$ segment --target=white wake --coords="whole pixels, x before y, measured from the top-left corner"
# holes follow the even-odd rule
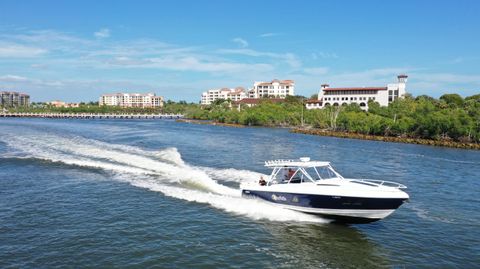
[[[207,204],[230,213],[247,216],[253,219],[267,219],[273,221],[291,221],[323,223],[328,221],[317,217],[281,208],[271,204],[255,199],[248,199],[241,197],[240,189],[223,185],[218,182],[229,182],[235,184],[258,179],[262,174],[248,170],[222,169],[189,165],[182,160],[181,155],[176,148],[169,148],[156,151],[150,151],[137,147],[118,144],[113,144],[81,137],[69,137],[45,133],[33,133],[35,134],[15,136],[6,134],[1,136],[0,140],[7,144],[13,151],[23,153],[20,157],[33,158],[83,167],[102,169],[111,173],[113,179],[125,181],[134,186],[143,188],[162,193],[167,196],[188,201]]]

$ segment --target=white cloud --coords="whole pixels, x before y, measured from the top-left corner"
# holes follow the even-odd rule
[[[239,37],[237,37],[231,40],[236,43],[242,48],[244,48],[248,47],[249,43],[245,40]]]
[[[248,64],[227,61],[220,59],[202,59],[203,57],[192,55],[167,55],[162,57],[157,57],[136,59],[128,57],[116,57],[105,62],[108,66],[112,66],[134,68],[155,68],[168,70],[181,71],[211,72],[218,73],[227,73],[242,72],[256,70],[269,71],[274,69],[271,65],[262,63]]]
[[[264,33],[259,35],[259,37],[260,37],[264,38],[278,36],[283,34],[279,33],[270,32],[268,33]]]
[[[464,84],[466,83],[471,84],[480,85],[480,75],[467,75],[448,73],[418,73],[420,74],[415,74],[415,79],[426,82],[433,83],[441,84],[445,83],[458,84]]]
[[[94,36],[98,38],[106,38],[110,37],[110,30],[107,28],[103,28],[98,31],[94,33]]]
[[[60,87],[64,86],[63,82],[54,80],[52,81],[38,79],[25,77],[24,76],[12,75],[8,74],[6,75],[0,76],[0,83],[10,86],[20,86],[20,88],[24,88],[39,87],[37,86],[44,87]],[[2,84],[0,84],[0,87],[2,87]]]
[[[299,68],[302,64],[301,62],[294,54],[290,53],[285,53],[282,58],[291,66],[289,67],[295,68]]]
[[[31,64],[30,67],[36,69],[44,69],[48,68],[48,65],[44,64]]]
[[[451,62],[454,63],[460,63],[464,62],[464,58],[462,57],[457,57]]]
[[[218,50],[219,53],[226,54],[235,54],[248,56],[255,57],[267,57],[275,59],[280,59],[286,62],[293,68],[299,68],[302,64],[295,54],[291,53],[282,53],[262,52],[250,49],[246,49],[244,48],[242,49],[224,49]]]
[[[0,76],[0,82],[23,82],[29,80],[25,77],[14,75],[3,75],[5,76]]]
[[[328,73],[329,69],[330,68],[324,67],[318,67],[314,68],[305,68],[304,71],[306,74],[311,75],[317,76],[318,75],[324,75]]]
[[[47,50],[41,48],[30,46],[26,46],[18,44],[0,44],[0,58],[26,58],[37,57],[47,52]]]
[[[329,59],[336,59],[340,57],[335,53],[323,52],[315,52],[311,54],[312,59],[315,60],[320,59],[318,58]]]
[[[384,68],[370,69],[361,71],[353,72],[331,73],[323,77],[324,81],[323,82],[328,83],[332,86],[336,86],[340,87],[345,86],[380,86],[384,85],[388,83],[392,83],[396,81],[396,76],[400,74],[404,73],[408,74],[412,72],[417,69],[409,68],[402,68],[392,67],[390,68]]]

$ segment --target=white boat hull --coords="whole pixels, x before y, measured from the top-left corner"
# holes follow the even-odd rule
[[[321,216],[332,219],[338,222],[353,223],[366,223],[376,221],[384,218],[390,215],[408,199],[408,195],[403,192],[393,194],[389,197],[383,193],[381,197],[355,196],[340,196],[333,193],[325,194],[316,193],[280,192],[273,190],[275,188],[263,187],[248,189],[242,189],[242,195],[262,199],[288,209]],[[406,195],[399,195],[402,193]]]

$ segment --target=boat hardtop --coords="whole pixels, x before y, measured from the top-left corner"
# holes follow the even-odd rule
[[[274,160],[266,161],[265,164],[266,167],[290,166],[291,167],[314,167],[329,166],[331,162],[319,161],[311,161],[309,157],[303,157],[297,160]]]
[[[266,185],[281,183],[291,183],[314,182],[318,184],[327,183],[326,181],[332,181],[332,179],[340,179],[355,183],[371,186],[382,186],[403,189],[407,188],[405,185],[391,181],[368,179],[346,179],[336,171],[335,171],[330,162],[324,161],[311,161],[309,157],[303,157],[297,160],[291,159],[286,160],[282,159],[265,161],[265,167],[272,168],[273,170],[269,178],[266,182]],[[283,180],[279,181],[274,179],[278,179],[279,174],[286,170],[294,171],[289,175],[285,173]]]

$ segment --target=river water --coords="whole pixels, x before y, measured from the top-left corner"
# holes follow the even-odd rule
[[[453,268],[478,268],[480,263],[480,152],[456,149],[292,134],[284,129],[254,128],[236,128],[182,123],[166,120],[89,120],[15,119],[0,119],[0,268],[104,267],[155,268]],[[324,219],[278,208],[260,201],[240,197],[239,182],[255,180],[269,172],[263,165],[264,160],[294,158],[309,156],[313,159],[331,161],[336,169],[346,177],[368,178],[390,180],[407,185],[411,199],[388,218],[375,223],[349,226],[330,223]]]

